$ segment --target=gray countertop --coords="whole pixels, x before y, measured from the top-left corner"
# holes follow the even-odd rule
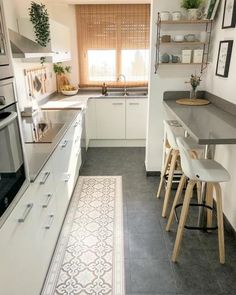
[[[52,110],[48,111],[40,111],[32,117],[23,117],[22,120],[23,137],[30,137],[30,133],[32,133],[32,123],[36,121],[40,121],[40,119],[43,123],[46,119],[47,122],[58,124],[62,124],[63,126],[53,139],[51,143],[25,143],[25,149],[30,178],[31,181],[34,181],[37,176],[51,155],[74,120],[80,111],[78,110]]]
[[[176,103],[175,99],[164,99],[164,106],[168,108],[173,114],[181,123],[183,126],[189,133],[198,143],[203,145],[210,144],[214,145],[219,144],[236,144],[236,113],[234,117],[234,115],[224,110],[218,106],[213,103],[206,106],[188,106],[180,105]]]

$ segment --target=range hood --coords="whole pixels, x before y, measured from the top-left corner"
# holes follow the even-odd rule
[[[12,52],[12,54],[14,58],[30,58],[51,57],[53,56],[53,52],[52,52],[47,48],[41,46],[35,42],[14,31],[10,29],[9,30],[9,34]]]

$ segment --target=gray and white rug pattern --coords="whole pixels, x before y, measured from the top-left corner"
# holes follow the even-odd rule
[[[122,184],[121,177],[108,176],[106,177],[80,177],[74,193],[72,199],[61,233],[42,293],[44,295],[113,295],[124,295],[124,275],[123,234]]]

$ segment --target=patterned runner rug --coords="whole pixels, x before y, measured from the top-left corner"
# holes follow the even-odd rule
[[[115,177],[111,176],[105,177],[80,177],[72,198],[71,202],[59,239],[43,290],[42,295],[111,295],[124,295],[124,262],[123,239],[123,217],[122,194],[122,182],[121,177]]]

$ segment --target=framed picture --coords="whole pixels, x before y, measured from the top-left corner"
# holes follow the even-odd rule
[[[224,77],[228,77],[229,70],[231,57],[233,45],[233,40],[230,40],[226,41],[220,41],[218,56],[216,71],[216,75],[219,76]]]
[[[225,0],[224,9],[223,20],[222,25],[222,29],[230,28],[234,28],[236,25],[236,0]]]
[[[205,15],[205,18],[210,20],[214,20],[217,10],[218,6],[219,6],[220,0],[208,0],[207,3],[204,15]]]

